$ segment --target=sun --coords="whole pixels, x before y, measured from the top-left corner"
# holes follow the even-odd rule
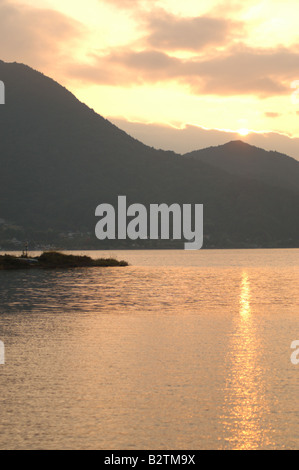
[[[248,129],[244,128],[243,128],[241,129],[240,129],[237,131],[239,135],[243,136],[247,136],[250,132]]]

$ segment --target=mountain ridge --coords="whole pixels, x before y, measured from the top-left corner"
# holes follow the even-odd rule
[[[299,191],[299,161],[285,154],[274,151],[267,151],[261,148],[246,143],[240,140],[235,141],[231,141],[223,145],[210,147],[185,154],[184,156],[188,158],[192,158],[202,162],[205,162],[236,175],[246,176],[266,183],[275,187],[289,188],[295,191]]]
[[[116,205],[117,195],[127,195],[128,204],[137,202],[147,205],[157,203],[204,204],[205,218],[205,247],[249,247],[298,246],[299,220],[299,195],[290,187],[280,187],[274,190],[271,184],[260,181],[247,175],[237,175],[207,162],[146,146],[124,132],[82,103],[70,92],[53,80],[27,66],[0,62],[0,79],[6,84],[6,104],[0,107],[0,217],[5,223],[0,224],[0,243],[2,247],[11,246],[11,241],[29,239],[34,246],[44,243],[82,248],[133,247],[132,243],[102,243],[97,241],[94,234],[96,206],[104,202]],[[143,247],[157,247],[156,243],[144,242]],[[68,236],[68,232],[80,233],[72,238]]]

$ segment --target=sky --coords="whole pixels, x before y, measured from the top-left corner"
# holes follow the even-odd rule
[[[230,0],[226,1],[174,0],[88,0],[84,2],[75,0],[0,0],[0,59],[9,62],[22,62],[46,74],[68,88],[82,101],[99,113],[140,138],[140,128],[147,129],[152,146],[158,146],[157,131],[166,131],[163,146],[179,151],[177,142],[187,129],[197,130],[189,135],[191,148],[201,148],[213,143],[239,136],[242,140],[266,142],[266,146],[295,156],[299,140],[299,33],[298,25],[299,9],[298,0]],[[167,138],[173,131],[177,130],[177,139]]]

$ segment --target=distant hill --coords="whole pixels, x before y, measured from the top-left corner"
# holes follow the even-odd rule
[[[241,140],[240,132],[236,130],[236,132],[217,129],[209,129],[190,124],[172,125],[158,122],[152,123],[129,121],[123,118],[118,118],[111,116],[111,122],[121,129],[128,133],[147,145],[153,146],[157,149],[172,150],[182,155],[188,153],[192,152],[196,149],[204,149],[211,146],[220,146],[230,141]],[[270,132],[260,133],[250,130],[248,135],[242,139],[246,143],[266,150],[279,152],[290,156],[299,162],[299,137],[291,137],[274,131]]]
[[[217,158],[186,158],[172,152],[158,151],[137,141],[80,102],[67,90],[51,79],[22,64],[0,62],[0,79],[6,84],[6,105],[0,107],[0,247],[16,246],[27,238],[31,246],[45,243],[72,248],[95,248],[125,246],[121,243],[109,244],[96,240],[94,233],[96,221],[94,213],[98,204],[105,202],[116,204],[118,195],[127,195],[129,204],[137,201],[146,205],[153,203],[204,203],[205,247],[244,247],[299,246],[299,195],[296,189],[297,168],[291,159],[284,156],[267,154],[267,162],[257,177],[256,149],[239,143],[233,145],[230,158],[238,160],[236,165],[240,167],[239,160],[243,159],[249,169],[251,158],[253,170],[239,171],[216,164]],[[147,241],[136,245],[148,247],[156,246]],[[276,177],[279,166],[282,178],[280,184]],[[270,163],[272,158],[275,171],[273,176]],[[238,146],[238,152],[233,151],[234,146]],[[127,247],[133,246],[129,241]]]
[[[236,175],[243,176],[255,179],[276,187],[291,189],[295,191],[299,191],[299,161],[280,153],[272,151],[267,151],[245,143],[241,141],[233,141],[223,145],[215,147],[211,147],[186,154],[185,156],[210,164],[217,168],[222,169]]]

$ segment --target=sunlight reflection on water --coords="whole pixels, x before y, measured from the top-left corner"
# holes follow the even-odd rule
[[[132,265],[128,268],[88,269],[0,273],[1,299],[0,310],[1,336],[6,348],[6,365],[0,367],[0,448],[175,449],[227,449],[298,448],[298,369],[290,363],[290,344],[298,336],[299,278],[299,250],[267,250],[249,251],[232,250],[191,254],[184,252],[128,252],[117,254],[118,258],[128,259]]]

